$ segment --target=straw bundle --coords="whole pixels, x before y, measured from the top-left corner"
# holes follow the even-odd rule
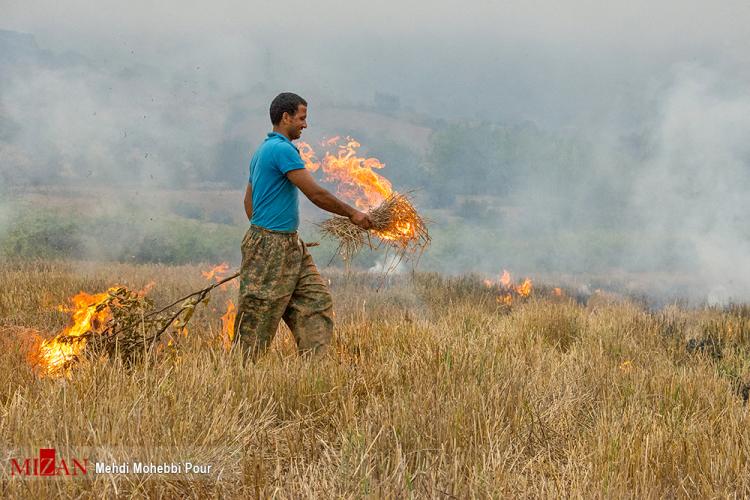
[[[373,224],[373,229],[369,232],[353,224],[348,218],[336,216],[326,220],[318,225],[324,236],[336,240],[338,244],[337,252],[345,261],[350,262],[352,257],[367,243],[369,247],[373,249],[371,234],[377,238],[376,248],[383,246],[393,250],[398,261],[420,255],[429,245],[431,240],[425,221],[415,209],[408,195],[394,192],[376,208],[368,212]]]

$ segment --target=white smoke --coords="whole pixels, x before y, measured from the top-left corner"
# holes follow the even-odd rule
[[[403,273],[407,270],[407,266],[403,261],[398,259],[391,255],[379,257],[373,266],[368,269],[368,272],[373,273],[387,273],[390,275],[398,275]]]
[[[676,261],[677,267],[692,273],[712,291],[711,300],[723,302],[750,297],[750,232],[746,217],[750,210],[750,140],[750,91],[747,83],[733,79],[701,66],[689,65],[676,68],[674,83],[668,91],[660,110],[660,123],[655,133],[653,154],[643,170],[643,176],[635,183],[634,204],[637,215],[643,223],[644,241],[673,241],[674,247],[668,252]],[[653,247],[646,243],[639,257],[646,258]]]

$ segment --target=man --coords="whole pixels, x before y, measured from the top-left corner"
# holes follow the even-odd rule
[[[302,130],[306,128],[307,102],[297,94],[281,93],[271,102],[270,113],[273,130],[254,154],[250,163],[250,176],[244,199],[245,210],[251,225],[243,238],[238,313],[235,332],[235,341],[239,341],[246,356],[252,360],[267,350],[274,336],[280,319],[284,320],[294,335],[299,352],[320,356],[330,342],[333,327],[331,295],[303,242],[298,237],[299,214],[297,189],[301,190],[316,206],[335,214],[348,217],[353,223],[367,230],[372,224],[369,216],[348,205],[317,184],[305,167],[298,150],[291,141],[300,138]]]

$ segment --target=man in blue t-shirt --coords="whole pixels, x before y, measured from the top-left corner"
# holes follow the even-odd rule
[[[242,241],[242,259],[238,311],[234,339],[241,342],[244,354],[253,359],[267,349],[274,336],[280,320],[284,320],[294,335],[300,353],[322,354],[330,341],[333,327],[331,295],[304,244],[297,235],[299,222],[298,189],[317,206],[335,214],[347,217],[355,224],[364,229],[370,229],[373,223],[368,216],[340,200],[317,183],[306,169],[297,149],[291,141],[299,138],[306,127],[307,101],[294,93],[281,93],[273,100],[270,107],[270,114],[273,130],[254,154],[250,163],[250,174],[244,201],[245,210],[251,225]]]

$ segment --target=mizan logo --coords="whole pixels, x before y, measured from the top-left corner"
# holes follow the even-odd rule
[[[81,460],[74,458],[67,460],[61,458],[57,461],[55,448],[40,448],[38,458],[26,458],[20,459],[14,458],[10,458],[11,476],[74,476],[87,474],[88,463],[88,459]]]

